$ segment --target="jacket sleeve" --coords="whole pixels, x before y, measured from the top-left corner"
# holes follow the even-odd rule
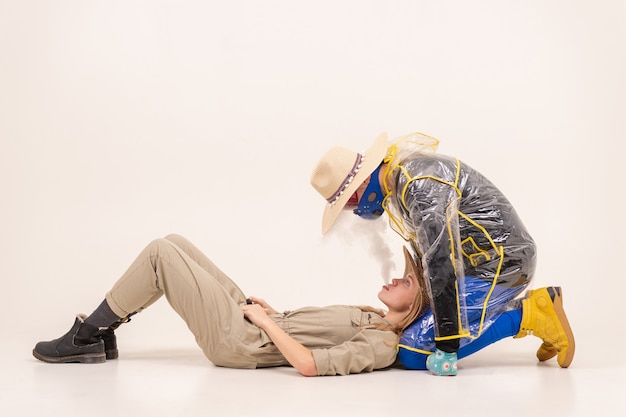
[[[415,234],[415,244],[421,254],[425,277],[428,281],[432,308],[435,319],[435,334],[438,347],[447,346],[444,350],[457,351],[460,336],[458,284],[459,280],[464,274],[459,238],[458,209],[458,188],[452,183],[434,175],[426,175],[412,178],[407,183],[402,195],[402,203]]]
[[[371,329],[364,329],[358,333],[351,339],[339,345],[325,349],[312,349],[313,355],[317,368],[318,376],[324,376],[345,375],[354,373],[369,372],[391,366],[396,361],[396,347],[398,339],[394,332]]]

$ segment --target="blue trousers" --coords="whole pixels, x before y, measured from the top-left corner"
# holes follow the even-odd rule
[[[492,324],[476,339],[462,345],[457,353],[459,359],[466,357],[503,338],[515,336],[519,331],[522,318],[522,310],[521,309],[507,311],[500,314]],[[426,370],[426,360],[430,353],[428,352],[402,345],[402,340],[398,352],[398,358],[404,367],[408,369]]]

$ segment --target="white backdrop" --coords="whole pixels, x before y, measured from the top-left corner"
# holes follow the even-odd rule
[[[174,231],[190,238],[250,294],[264,297],[279,309],[338,303],[379,304],[375,296],[382,283],[380,263],[370,254],[368,238],[321,237],[320,227],[323,202],[309,184],[310,171],[322,153],[335,144],[363,150],[384,130],[393,138],[416,130],[439,137],[440,152],[455,155],[491,178],[513,202],[540,247],[536,285],[563,285],[567,310],[577,337],[579,358],[592,354],[598,336],[624,341],[623,332],[613,334],[623,287],[624,224],[622,220],[626,74],[625,1],[369,1],[105,1],[0,1],[0,207],[3,334],[24,342],[26,355],[37,340],[59,336],[71,326],[75,312],[89,313],[148,241]],[[128,332],[127,342],[158,329],[193,344],[183,324],[163,300],[134,320],[136,332]],[[401,272],[401,240],[389,231],[384,235],[396,256],[396,274]]]

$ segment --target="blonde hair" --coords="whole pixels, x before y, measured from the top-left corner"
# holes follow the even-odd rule
[[[429,299],[426,284],[424,279],[423,270],[420,263],[416,263],[412,257],[407,257],[407,267],[410,267],[410,271],[413,272],[419,285],[419,289],[410,310],[404,318],[397,323],[378,323],[373,327],[378,330],[388,330],[393,331],[396,335],[400,336],[402,332],[421,316],[429,305]],[[374,313],[384,318],[386,314],[385,311],[368,306],[360,306],[358,307],[361,311]]]

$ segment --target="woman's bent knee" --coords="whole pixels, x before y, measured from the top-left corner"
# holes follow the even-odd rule
[[[177,234],[169,234],[164,237],[164,239],[177,245],[180,246],[186,243],[189,243],[187,239],[181,235]]]

